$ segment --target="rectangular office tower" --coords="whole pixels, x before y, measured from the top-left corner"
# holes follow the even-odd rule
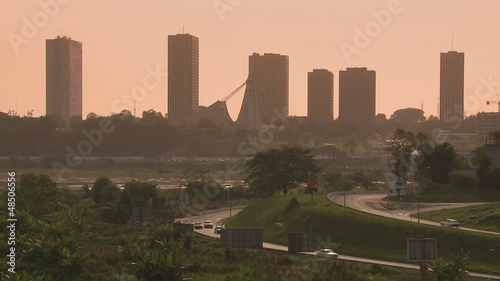
[[[339,119],[342,123],[354,126],[354,128],[368,128],[372,126],[375,118],[376,102],[376,72],[372,70],[367,70],[367,67],[359,68],[348,68],[344,71],[339,71]]]
[[[450,52],[440,54],[440,120],[448,123],[455,122],[459,122],[463,121],[464,115],[464,53],[460,53],[456,51],[448,51]]]
[[[289,63],[288,56],[284,55],[266,53],[262,55],[255,53],[249,56],[249,80],[246,87],[252,87],[255,93],[256,101],[260,117],[262,122],[267,123],[274,117],[280,114],[284,116],[288,116],[289,104],[288,105],[289,97]]]
[[[46,40],[46,115],[52,115],[61,117],[65,122],[67,126],[70,125],[70,119],[73,117],[81,120],[82,116],[82,43],[65,36],[59,37]]]
[[[199,111],[199,39],[193,35],[187,34],[168,35],[168,119],[175,122],[184,121],[192,114]]]
[[[308,93],[307,116],[311,119],[322,122],[327,122],[333,120],[333,73],[325,69],[315,69],[311,72],[308,72]]]

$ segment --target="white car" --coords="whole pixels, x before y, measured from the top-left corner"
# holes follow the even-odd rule
[[[456,219],[449,218],[447,218],[440,222],[441,226],[451,227],[455,227],[457,228],[461,225],[460,224]]]
[[[207,219],[204,223],[204,228],[213,228],[214,226],[212,221],[208,220]]]
[[[321,249],[315,252],[317,256],[325,257],[330,258],[338,258],[339,255],[330,249]]]

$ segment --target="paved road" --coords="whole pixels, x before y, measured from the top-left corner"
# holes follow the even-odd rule
[[[191,216],[182,220],[186,223],[204,222],[205,220],[209,220],[213,221],[214,225],[223,224],[223,220],[230,220],[230,215],[233,216],[243,209],[243,205],[238,207],[233,207],[230,212],[228,208],[220,210],[212,211],[196,216]],[[339,258],[344,260],[389,266],[412,269],[419,269],[419,266],[415,264],[411,264],[392,262],[370,259],[350,256],[340,255]],[[263,242],[263,248],[281,251],[288,251],[288,247],[271,243]],[[196,232],[214,238],[219,238],[219,234],[214,233],[213,229],[197,229]],[[500,276],[491,275],[475,273],[471,273],[471,276],[483,278],[491,280],[500,280]],[[314,253],[301,253],[303,254],[314,255]],[[360,204],[361,200],[357,202]],[[356,200],[352,201],[356,203]]]
[[[441,225],[437,222],[420,219],[418,217],[419,212],[424,212],[436,210],[458,208],[476,205],[486,204],[484,202],[468,203],[425,203],[419,204],[415,203],[397,202],[392,203],[392,208],[388,210],[380,205],[380,201],[387,195],[385,194],[346,194],[344,198],[344,193],[330,193],[328,196],[329,200],[342,206],[344,205],[349,208],[356,209],[368,213],[386,217],[419,223],[437,226]],[[464,227],[460,227],[460,230],[485,233],[500,236],[499,232],[488,231],[469,228]]]

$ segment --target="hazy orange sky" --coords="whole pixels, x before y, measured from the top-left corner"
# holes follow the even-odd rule
[[[350,66],[366,67],[376,71],[377,81],[376,112],[390,116],[396,109],[423,106],[426,116],[436,115],[439,90],[439,54],[452,49],[452,30],[454,35],[454,50],[465,52],[465,115],[475,114],[479,111],[497,111],[496,104],[486,105],[487,100],[497,100],[495,93],[500,93],[500,0],[403,0],[329,1],[261,0],[157,0],[135,1],[55,0],[25,1],[1,1],[0,44],[0,112],[16,109],[22,117],[32,108],[35,116],[45,115],[45,40],[68,34],[73,39],[83,43],[83,117],[90,112],[105,115],[125,109],[134,110],[128,104],[133,93],[137,98],[137,117],[150,108],[166,114],[167,104],[166,60],[168,35],[185,32],[200,37],[200,105],[207,106],[227,95],[247,78],[249,54],[270,52],[289,55],[290,115],[307,115],[307,73],[315,68],[326,68],[334,73],[334,115],[338,117],[338,71]],[[229,110],[234,120],[241,104],[243,91],[228,102]],[[146,94],[138,96],[136,90],[143,85],[145,79],[149,82]],[[152,77],[151,72],[160,72]]]

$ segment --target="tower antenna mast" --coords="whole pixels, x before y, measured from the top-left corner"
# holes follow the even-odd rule
[[[454,49],[454,30],[452,30],[452,52]]]

